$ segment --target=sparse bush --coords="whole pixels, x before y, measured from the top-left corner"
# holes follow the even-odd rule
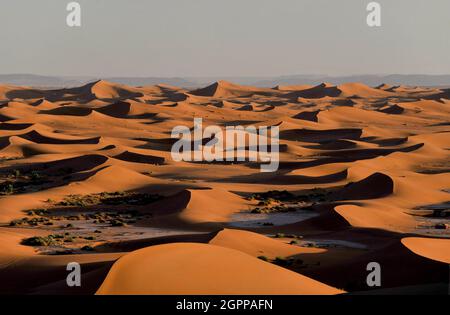
[[[290,266],[294,263],[294,259],[288,259],[281,257],[276,257],[274,263],[280,266]]]
[[[2,183],[0,187],[1,187],[1,191],[5,194],[10,195],[8,194],[13,194],[14,192],[14,188],[13,184],[9,182],[4,182],[6,183]]]
[[[32,171],[30,174],[30,176],[31,180],[35,181],[41,179],[42,176],[41,175],[38,171]]]
[[[447,229],[447,225],[443,223],[439,223],[435,225],[435,229],[445,229],[443,230]]]
[[[138,193],[120,192],[109,193],[107,192],[103,192],[98,194],[83,195],[70,195],[64,198],[58,205],[64,206],[85,207],[99,204],[110,205],[145,205],[154,202],[163,198],[161,195],[155,194]]]
[[[24,239],[21,243],[22,245],[33,246],[48,246],[55,245],[56,243],[55,239],[51,236],[53,235],[50,235],[46,237],[37,236],[29,238]]]
[[[119,220],[111,220],[108,222],[112,225],[110,226],[116,227],[120,227],[125,226],[125,223],[123,221]]]
[[[30,216],[34,215],[41,216],[48,215],[49,213],[50,212],[46,209],[32,209],[27,212],[27,215],[31,215]]]
[[[28,218],[27,217],[20,219],[11,221],[9,225],[12,226],[19,226],[24,225],[37,226],[40,224],[49,225],[53,225],[53,224],[48,218],[44,217],[38,217]]]

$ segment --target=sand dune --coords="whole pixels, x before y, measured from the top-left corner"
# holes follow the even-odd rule
[[[225,190],[218,188],[212,189],[190,189],[177,194],[173,200],[169,200],[163,203],[169,205],[164,207],[164,214],[171,210],[175,212],[175,216],[161,221],[165,223],[180,225],[180,221],[186,224],[202,225],[207,224],[212,226],[229,221],[229,217],[233,214],[241,211],[247,209],[249,203],[238,196]]]
[[[118,155],[114,156],[114,158],[127,161],[139,163],[154,164],[163,164],[164,162],[164,158],[155,156],[147,155],[126,151]]]
[[[40,112],[43,114],[51,115],[78,116],[87,116],[91,114],[93,110],[94,109],[84,107],[72,106],[66,106],[62,107],[58,107],[53,109],[43,110]]]
[[[421,256],[445,263],[450,264],[450,254],[448,248],[450,240],[446,239],[416,238],[412,237],[402,239],[402,243],[412,251],[417,254]]]
[[[376,173],[356,183],[352,183],[346,187],[337,192],[336,193],[336,198],[343,200],[366,199],[373,199],[383,197],[390,194],[394,192],[394,183],[392,179],[384,174],[380,173]]]
[[[275,259],[277,257],[287,257],[295,255],[307,254],[322,253],[326,251],[325,249],[311,248],[295,246],[287,244],[285,241],[276,240],[259,234],[246,231],[238,230],[224,229],[218,233],[215,237],[210,240],[209,244],[235,249],[243,252],[255,257],[264,256],[271,259]]]
[[[369,87],[369,86],[359,83],[345,83],[347,84],[342,84],[337,87],[341,92],[340,96],[348,97],[367,98],[382,98],[386,97],[391,96],[391,94],[387,92],[377,90],[377,89]]]
[[[327,97],[337,97],[341,95],[342,91],[337,87],[331,84],[327,83],[322,83],[322,84],[312,87],[311,88],[293,92],[289,94],[287,94],[287,96],[292,98],[296,98],[317,99]]]
[[[99,143],[100,137],[97,137],[85,139],[77,139],[73,137],[69,137],[65,136],[62,138],[60,138],[60,135],[46,135],[42,132],[37,131],[33,130],[25,134],[20,135],[20,137],[25,139],[36,143],[53,144],[95,144]]]
[[[268,88],[245,86],[223,81],[193,90],[163,85],[135,87],[100,80],[78,87],[48,90],[0,85],[0,275],[0,293],[72,293],[64,284],[64,264],[73,259],[83,263],[85,284],[76,293],[122,294],[334,294],[372,290],[365,283],[367,261],[379,261],[383,267],[383,290],[414,291],[437,287],[448,279],[449,195],[450,95],[448,89],[383,85],[371,87],[358,83],[279,86]],[[170,153],[176,140],[170,137],[173,127],[181,125],[193,130],[193,117],[203,118],[203,126],[278,126],[280,131],[279,168],[273,173],[260,173],[261,161],[174,161]],[[22,240],[35,236],[46,238],[50,234],[72,239],[35,247],[23,245]],[[203,145],[213,139],[204,136]]]
[[[391,105],[393,106],[388,106],[380,109],[379,111],[384,113],[391,114],[402,114],[404,112],[404,108],[401,107],[397,105]]]
[[[192,244],[170,244],[150,247],[128,254],[116,262],[96,294],[216,294],[338,294],[343,292],[303,276],[269,264],[238,251],[210,245]],[[184,268],[179,268],[180,263]]]
[[[318,120],[317,116],[319,112],[320,111],[305,111],[293,116],[293,118],[298,119],[310,121],[318,122]]]
[[[202,96],[218,98],[241,97],[247,97],[256,94],[265,95],[276,94],[275,90],[258,88],[246,86],[242,86],[238,85],[225,81],[218,81],[207,87],[201,89],[195,90],[190,92],[190,94],[198,96]]]
[[[359,83],[348,83],[337,86],[327,83],[323,83],[316,86],[306,89],[295,91],[287,95],[289,97],[312,99],[319,99],[329,97],[333,98],[337,97],[360,98],[382,98],[387,97],[391,95],[388,91],[380,89],[372,88],[363,84]],[[350,99],[345,101],[351,101]]]
[[[144,96],[139,91],[139,89],[126,86],[121,84],[113,83],[103,80],[99,80],[88,84],[75,90],[69,90],[69,93],[72,92],[75,94],[83,94],[87,95],[91,94],[95,97],[99,99],[107,99],[126,98],[130,98]]]

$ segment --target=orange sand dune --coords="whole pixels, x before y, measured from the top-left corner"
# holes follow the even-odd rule
[[[412,251],[417,254],[424,257],[450,264],[450,253],[449,249],[450,241],[449,239],[437,239],[423,238],[411,237],[402,239],[402,243]]]
[[[450,244],[450,240],[448,239],[429,238],[411,237],[406,238],[402,239],[402,243],[412,251],[418,255],[431,259],[443,262],[450,265],[450,254],[448,249]]]
[[[378,90],[376,89],[360,83],[348,83],[340,85],[337,88],[341,91],[341,95],[340,96],[348,97],[355,96],[361,98],[377,98],[390,96],[391,94],[387,92]]]
[[[76,89],[69,90],[68,93],[81,94],[89,95],[90,94],[99,99],[129,98],[142,96],[142,93],[139,92],[139,89],[130,87],[120,84],[110,82],[103,80],[99,80]]]
[[[230,220],[229,217],[233,214],[248,209],[250,202],[244,200],[238,196],[221,188],[216,188],[212,189],[190,189],[182,192],[172,197],[167,201],[161,203],[162,211],[159,211],[163,214],[168,214],[175,213],[167,218],[161,218],[161,224],[171,224],[181,225],[180,221],[186,224],[192,224],[196,225],[203,224],[208,224],[212,226],[217,226]]]
[[[337,86],[327,83],[324,83],[308,89],[304,89],[297,91],[287,95],[290,97],[299,97],[309,99],[318,99],[326,97],[332,97],[330,98],[339,97],[366,98],[379,98],[391,96],[392,94],[386,91],[374,88],[372,88],[360,83],[348,83]]]
[[[153,246],[133,252],[121,258],[114,264],[105,280],[96,294],[227,294],[237,295],[242,294],[338,294],[344,292],[298,274],[264,262],[238,251],[216,246],[200,244],[176,244]]]
[[[312,85],[289,85],[291,86],[285,85],[279,85],[275,87],[274,88],[274,89],[282,91],[296,91],[302,90],[309,89],[313,87]]]
[[[243,86],[238,85],[225,81],[218,81],[207,87],[189,92],[193,95],[200,96],[214,97],[217,98],[235,97],[239,97],[250,96],[254,94],[260,94],[264,95],[271,94],[276,94],[275,90]]]
[[[296,255],[307,254],[322,253],[327,250],[322,249],[301,247],[287,244],[283,241],[273,239],[259,234],[246,231],[238,230],[224,229],[217,234],[214,238],[209,241],[209,244],[235,249],[243,252],[255,257],[264,256],[274,260],[277,257],[287,257]]]
[[[317,99],[327,97],[335,97],[340,96],[342,91],[340,90],[335,86],[328,83],[323,83],[321,84],[311,88],[293,92],[289,94],[287,94],[287,96],[292,98],[296,98]]]
[[[0,100],[11,100],[16,98],[21,99],[40,98],[46,93],[32,88],[26,87],[22,87],[10,85],[6,85],[2,84],[0,86]]]
[[[365,283],[367,261],[379,261],[383,266],[383,287],[379,292],[437,289],[448,277],[447,241],[450,235],[450,224],[448,211],[450,171],[450,95],[448,89],[381,85],[374,88],[360,83],[278,86],[274,88],[250,87],[222,81],[194,90],[162,85],[135,87],[99,80],[77,87],[50,90],[0,85],[0,283],[0,293],[111,293],[190,294],[333,294],[371,290]],[[274,172],[260,173],[261,161],[174,161],[170,151],[177,140],[170,136],[175,126],[194,127],[194,118],[202,118],[204,126],[279,127],[279,168]],[[65,285],[65,264],[70,260],[80,261],[87,272],[83,275],[86,285],[72,292]],[[42,237],[33,246],[22,245],[23,240],[35,236]],[[250,145],[244,144],[240,157],[250,152]],[[204,148],[214,137],[202,136]]]

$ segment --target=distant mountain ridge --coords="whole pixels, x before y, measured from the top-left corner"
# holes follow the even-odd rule
[[[297,85],[310,84],[315,85],[324,82],[329,82],[335,84],[341,84],[351,82],[359,82],[371,86],[377,86],[382,84],[397,85],[430,86],[437,86],[450,87],[450,75],[428,75],[416,74],[404,75],[400,74],[384,75],[362,75],[340,76],[306,75],[297,75],[266,77],[161,77],[109,77],[101,78],[108,81],[133,86],[142,86],[149,85],[164,84],[187,88],[195,88],[204,86],[220,80],[224,80],[233,82],[237,84],[250,85],[261,87],[274,87],[278,85]],[[0,84],[7,84],[27,86],[47,88],[55,88],[79,86],[98,79],[97,77],[83,76],[51,76],[27,74],[4,74],[0,76]]]

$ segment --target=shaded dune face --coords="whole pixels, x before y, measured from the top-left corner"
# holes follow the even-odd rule
[[[397,105],[391,105],[393,106],[384,107],[386,108],[382,108],[378,111],[385,113],[390,114],[397,114],[395,115],[402,114],[404,112],[404,108],[401,107]]]
[[[323,83],[319,85],[312,88],[307,89],[293,92],[287,96],[296,98],[301,97],[311,99],[316,99],[326,97],[335,97],[339,96],[342,92],[339,88],[326,83]]]
[[[250,87],[222,81],[192,90],[163,85],[135,87],[100,80],[78,87],[50,90],[0,85],[0,273],[0,293],[74,293],[65,284],[65,264],[78,260],[86,272],[82,277],[83,284],[75,293],[98,294],[340,294],[345,292],[396,293],[442,293],[443,283],[448,282],[449,192],[450,97],[447,89],[381,85],[374,88],[358,83],[336,85],[325,83],[314,86],[278,86],[274,88]],[[194,131],[193,118],[203,118],[203,126],[276,126],[280,129],[279,166],[275,172],[260,173],[261,161],[174,161],[170,152],[177,139],[171,137],[172,128],[180,125]],[[382,288],[367,287],[367,263],[372,261],[382,264]],[[214,140],[214,135],[202,137],[202,145]],[[245,144],[245,152],[253,149]]]
[[[359,139],[363,131],[359,129],[342,129],[322,130],[300,129],[293,129],[291,130],[284,130],[280,132],[280,138],[285,139],[295,139],[296,141],[307,142],[319,143],[323,142],[327,142],[331,140],[346,139]]]
[[[302,112],[293,116],[293,118],[298,119],[305,120],[309,121],[318,122],[318,115],[319,111],[306,111]]]
[[[380,173],[375,173],[360,181],[355,183],[351,183],[347,186],[340,190],[335,193],[337,199],[342,200],[371,199],[380,198],[384,197],[393,193],[394,189],[394,183],[392,179],[388,176],[384,174]]]

